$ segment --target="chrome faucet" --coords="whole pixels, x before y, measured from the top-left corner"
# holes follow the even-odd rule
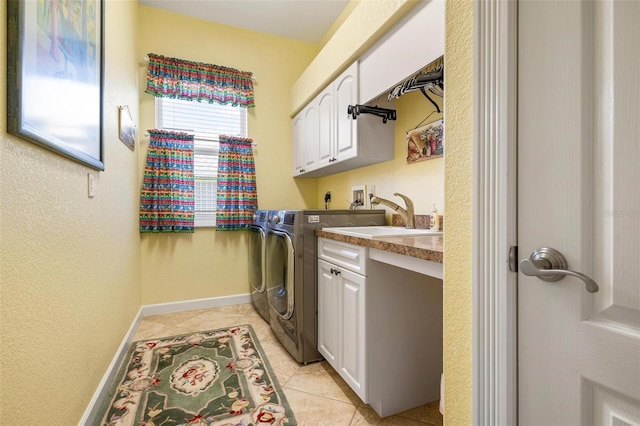
[[[412,201],[406,196],[402,194],[398,193],[394,193],[395,196],[401,197],[404,201],[406,205],[406,209],[402,208],[397,204],[385,199],[377,197],[372,194],[369,194],[371,204],[374,205],[381,204],[395,211],[403,217],[405,224],[406,228],[410,229],[414,229],[415,227],[414,206]]]
[[[349,209],[357,209],[357,207],[362,206],[364,205],[362,200],[360,199],[355,199],[350,205]]]

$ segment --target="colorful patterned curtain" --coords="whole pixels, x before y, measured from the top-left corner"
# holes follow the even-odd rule
[[[216,229],[224,231],[247,229],[251,223],[254,214],[257,209],[257,195],[254,159],[252,149],[252,139],[220,135],[219,139],[220,143],[218,163]]]
[[[140,202],[140,216],[139,220],[141,233],[158,233],[163,232],[194,233],[194,185],[193,162],[194,136],[186,133],[157,130],[149,130],[150,138]]]
[[[254,97],[252,77],[252,73],[221,66],[166,57],[150,53],[147,75],[146,93],[159,97],[166,97],[189,100],[205,101],[211,103],[228,104],[241,107],[254,107]]]

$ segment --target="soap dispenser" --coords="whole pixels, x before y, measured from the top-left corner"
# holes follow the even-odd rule
[[[430,216],[430,229],[437,231],[441,230],[440,229],[440,216],[436,208],[436,204],[434,202],[433,205],[433,209]]]

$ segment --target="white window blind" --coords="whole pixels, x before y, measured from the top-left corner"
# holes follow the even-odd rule
[[[227,135],[243,137],[247,137],[247,109],[233,106],[157,97],[156,102],[156,127],[160,129],[186,132],[194,135],[194,169],[195,191],[195,227],[215,226],[218,157],[219,143],[218,135]]]

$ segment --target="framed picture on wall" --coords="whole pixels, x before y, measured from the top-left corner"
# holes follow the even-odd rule
[[[15,1],[7,1],[8,28],[7,99],[7,132],[98,170],[104,170],[102,138],[103,42],[103,0],[37,0]]]
[[[407,150],[407,163],[412,163],[433,158],[442,157],[444,153],[444,124],[442,119],[439,120],[413,130],[406,132]]]
[[[133,151],[135,150],[136,131],[136,127],[134,123],[128,105],[118,106],[119,114],[118,120],[119,124],[119,139]]]

